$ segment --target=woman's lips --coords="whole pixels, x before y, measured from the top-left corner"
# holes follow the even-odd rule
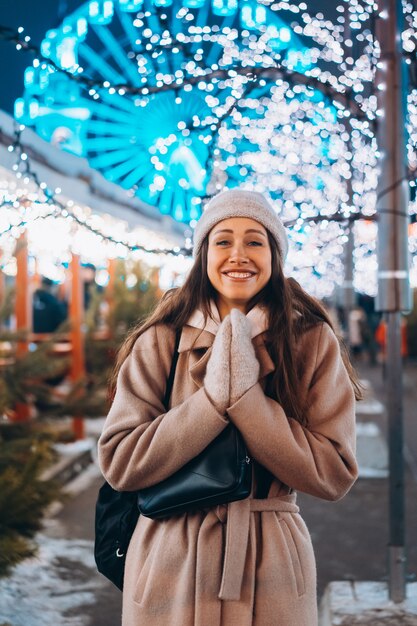
[[[224,272],[223,275],[232,280],[242,281],[250,279],[256,275],[252,272],[240,272],[232,271],[230,272]]]

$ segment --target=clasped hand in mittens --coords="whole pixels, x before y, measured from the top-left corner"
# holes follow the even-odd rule
[[[258,382],[260,368],[252,342],[250,322],[243,313],[236,309],[232,309],[231,314],[225,317],[218,330],[212,348],[212,352],[208,362],[204,382],[206,392],[209,398],[219,412],[224,414],[229,406],[233,405],[253,386]]]
[[[217,331],[212,347],[210,358],[207,364],[206,373],[204,381],[205,390],[212,403],[221,414],[225,413],[230,404],[230,356],[232,336],[232,329],[230,316],[229,315],[224,318]]]
[[[245,315],[237,309],[232,309],[230,316],[231,320],[231,331],[232,337],[230,355],[230,406],[236,402],[253,386],[257,383],[259,378],[260,366],[255,354],[251,336],[251,326],[249,321]]]

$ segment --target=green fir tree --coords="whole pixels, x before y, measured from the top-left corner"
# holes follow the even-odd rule
[[[52,482],[42,480],[42,473],[54,459],[51,433],[41,429],[36,424],[18,424],[2,423],[0,429],[0,578],[9,575],[13,567],[22,560],[36,554],[35,534],[40,529],[44,512],[51,502],[60,497],[58,486]]]

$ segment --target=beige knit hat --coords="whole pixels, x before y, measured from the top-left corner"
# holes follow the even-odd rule
[[[194,233],[194,239],[193,256],[196,257],[206,236],[219,221],[233,217],[246,217],[255,220],[264,226],[274,238],[278,246],[283,261],[285,260],[288,250],[288,241],[285,227],[269,202],[261,193],[235,188],[223,191],[211,198],[197,224]]]

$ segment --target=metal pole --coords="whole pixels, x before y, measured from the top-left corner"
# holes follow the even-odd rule
[[[380,175],[377,200],[378,222],[378,291],[375,308],[386,313],[387,327],[387,361],[386,366],[387,404],[389,427],[389,542],[388,551],[390,600],[400,602],[406,597],[405,566],[405,527],[402,380],[401,343],[401,312],[411,310],[411,294],[409,286],[409,261],[407,236],[409,189],[407,179],[405,143],[406,85],[405,67],[403,62],[401,38],[403,17],[401,0],[378,0],[377,36],[381,49],[376,80],[379,112],[377,134],[380,156]]]
[[[387,395],[387,406],[389,421],[388,425],[389,441],[389,512],[390,524],[388,557],[389,561],[389,589],[391,601],[402,602],[406,595],[405,517],[405,500],[403,438],[402,366],[401,349],[401,312],[390,312],[388,316],[387,339],[387,377],[386,381]]]
[[[351,310],[355,307],[355,295],[353,285],[353,273],[354,269],[353,258],[354,243],[353,222],[349,221],[347,228],[347,240],[345,244],[345,276],[343,284],[344,301],[343,299],[346,326],[349,328],[349,318]],[[351,185],[349,185],[349,186],[351,190]],[[348,340],[349,338],[349,332],[348,334]]]

